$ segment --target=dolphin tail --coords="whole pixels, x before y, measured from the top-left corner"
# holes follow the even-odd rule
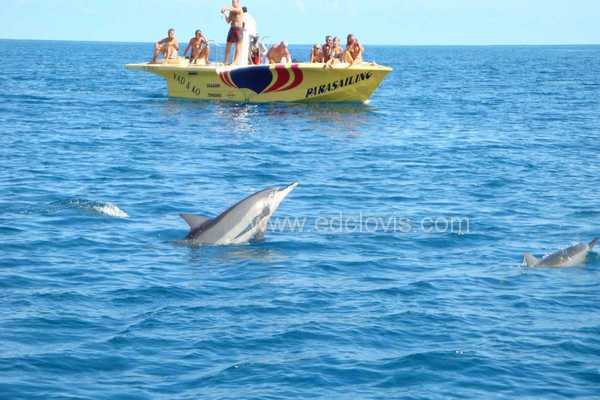
[[[590,250],[593,249],[600,240],[600,238],[596,238],[591,242],[590,241],[589,246]]]
[[[528,267],[534,267],[540,263],[540,260],[528,253],[527,252],[524,256],[523,264],[527,266]]]

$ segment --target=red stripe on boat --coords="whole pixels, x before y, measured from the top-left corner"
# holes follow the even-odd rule
[[[275,67],[277,72],[278,77],[276,82],[271,87],[267,89],[264,93],[268,93],[278,91],[288,82],[290,78],[290,73],[284,66],[278,65]]]
[[[231,75],[231,71],[228,71],[226,75],[229,82],[233,88],[238,89],[240,89],[239,88],[235,82],[233,80]]]
[[[293,66],[292,64],[292,70],[294,73],[295,77],[292,83],[281,90],[281,91],[285,91],[293,89],[299,86],[303,81],[303,71],[300,69],[298,64],[294,64]]]
[[[225,77],[230,87],[235,88],[236,88],[236,86],[233,81],[231,77],[231,75],[230,71],[226,72],[225,73]]]
[[[221,73],[220,71],[219,76],[221,80],[225,85],[229,86],[227,82],[224,77],[224,73],[222,71]]]
[[[220,75],[223,82],[228,86],[232,88],[236,88],[235,87],[229,75],[229,72],[225,71],[226,72],[221,72]]]

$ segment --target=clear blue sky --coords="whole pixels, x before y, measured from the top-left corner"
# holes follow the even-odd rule
[[[433,45],[476,44],[600,44],[600,0],[247,0],[243,2],[258,21],[259,33],[269,36],[274,40],[285,39],[292,43],[312,43],[320,41],[326,32],[341,36],[349,32],[355,33],[367,44]],[[212,40],[224,41],[227,29],[219,14],[220,6],[230,2],[226,0],[0,0],[0,38],[70,40],[152,42],[163,36],[169,27],[175,27],[182,42],[197,28],[203,29]]]

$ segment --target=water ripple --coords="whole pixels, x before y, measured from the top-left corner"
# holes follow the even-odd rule
[[[367,57],[396,68],[367,105],[256,105],[208,103],[169,99],[162,79],[125,70],[123,63],[148,58],[148,45],[51,42],[0,41],[4,74],[0,126],[0,398],[86,399],[91,398],[274,399],[307,398],[415,399],[514,398],[597,398],[600,379],[599,255],[592,252],[585,266],[569,269],[528,269],[520,266],[523,252],[544,253],[598,236],[598,213],[600,105],[600,47],[367,47]],[[296,179],[302,184],[283,204],[275,217],[304,219],[302,229],[271,230],[263,243],[245,246],[193,248],[176,244],[188,233],[179,212],[216,215],[251,192]],[[409,229],[362,229],[359,216],[404,221]],[[346,231],[333,229],[345,218],[353,220]],[[308,46],[291,49],[308,55]],[[449,221],[463,221],[458,230]]]

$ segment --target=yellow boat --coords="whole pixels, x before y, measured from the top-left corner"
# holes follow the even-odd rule
[[[192,65],[186,60],[178,60],[174,62],[159,64],[127,64],[126,68],[132,70],[141,70],[161,76],[167,80],[169,96],[179,98],[257,103],[286,102],[366,102],[392,69],[372,63],[361,63],[349,67],[343,63],[330,68],[324,68],[324,64],[297,63],[293,64],[258,65],[232,67],[220,65]]]

